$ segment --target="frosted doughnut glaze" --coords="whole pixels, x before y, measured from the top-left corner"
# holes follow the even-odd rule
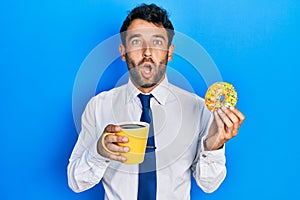
[[[222,107],[223,106],[229,107],[230,106],[235,107],[235,106],[237,102],[237,93],[232,85],[226,82],[216,82],[208,88],[208,89],[205,96],[205,103],[209,110],[213,112],[215,110]]]

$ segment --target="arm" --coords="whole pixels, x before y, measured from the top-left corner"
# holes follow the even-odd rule
[[[225,178],[226,174],[226,170],[225,161],[226,163],[225,154],[225,146],[219,150],[213,151],[204,151],[204,142],[208,136],[209,128],[213,122],[214,118],[210,111],[205,108],[201,111],[200,126],[200,132],[198,142],[197,152],[196,157],[192,166],[192,172],[197,184],[204,192],[209,193],[214,192],[218,188]]]
[[[68,166],[68,182],[69,186],[72,190],[76,192],[80,192],[88,189],[99,183],[99,182],[103,176],[105,171],[108,166],[110,161],[106,158],[97,153],[97,142],[100,135],[98,130],[96,130],[95,113],[95,98],[93,98],[88,104],[82,116],[82,129],[80,133],[76,144],[71,155]]]
[[[226,164],[225,151],[225,145],[221,149],[213,151],[202,151],[198,154],[196,162],[194,163],[192,167],[193,175],[195,179],[197,184],[203,191],[207,193],[211,193],[215,191],[220,185],[222,183],[226,176],[226,169],[225,162]],[[203,137],[201,141],[201,145],[203,148],[203,143],[204,139]]]
[[[108,152],[103,148],[102,143],[102,135],[100,130],[97,130],[95,114],[96,106],[95,98],[93,98],[88,104],[82,116],[82,129],[79,135],[78,140],[74,148],[71,156],[69,160],[68,171],[68,182],[69,186],[72,190],[76,192],[80,192],[88,189],[99,183],[99,182],[103,177],[106,170],[109,165],[111,160],[114,160],[122,162],[126,161],[126,157],[118,155],[118,153],[123,152],[128,152],[130,148],[126,147],[121,147],[115,143],[124,143],[128,142],[128,138],[114,135],[121,130],[119,126],[113,125],[107,125],[103,132],[107,132],[112,133],[104,138],[104,142],[106,146],[106,148],[115,153],[113,154]]]
[[[197,183],[204,191],[209,193],[214,191],[218,188],[225,178],[226,174],[226,169],[225,162],[226,164],[225,153],[225,142],[229,140],[233,137],[237,135],[238,130],[244,119],[244,115],[239,111],[235,108],[227,109],[229,108],[223,108],[214,112],[214,120],[211,119],[205,123],[206,125],[201,131],[200,148],[199,152],[192,167],[193,174],[195,178]],[[206,119],[209,118],[205,112],[205,108],[202,114],[202,118]]]
[[[204,149],[207,150],[216,150],[222,147],[225,143],[226,142],[234,137],[238,135],[238,130],[243,122],[245,118],[245,116],[237,109],[233,107],[227,108],[228,107],[223,107],[219,109],[214,111],[214,119],[209,129],[208,136],[204,142]]]

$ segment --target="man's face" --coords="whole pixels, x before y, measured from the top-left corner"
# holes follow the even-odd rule
[[[147,91],[151,90],[158,84],[162,81],[165,76],[167,62],[171,60],[173,51],[173,45],[168,46],[168,39],[166,30],[162,26],[158,26],[143,20],[137,19],[130,24],[127,30],[126,35],[126,46],[120,45],[120,50],[122,55],[122,59],[126,62],[130,73],[130,77],[134,84],[140,89],[146,89]]]

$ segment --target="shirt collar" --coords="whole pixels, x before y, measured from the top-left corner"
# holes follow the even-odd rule
[[[150,92],[158,102],[160,104],[165,105],[166,103],[167,98],[170,92],[169,89],[169,83],[166,75],[164,79],[157,87],[156,87]],[[135,98],[136,98],[139,93],[141,93],[141,91],[136,88],[132,82],[130,78],[129,81],[127,85],[127,89],[126,102],[127,103],[131,101]]]

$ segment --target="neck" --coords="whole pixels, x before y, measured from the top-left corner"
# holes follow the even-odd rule
[[[143,93],[150,93],[155,88],[164,80],[165,76],[165,74],[164,74],[158,83],[151,87],[146,87],[148,88],[141,87],[141,86],[136,84],[130,76],[130,78],[135,87]]]

